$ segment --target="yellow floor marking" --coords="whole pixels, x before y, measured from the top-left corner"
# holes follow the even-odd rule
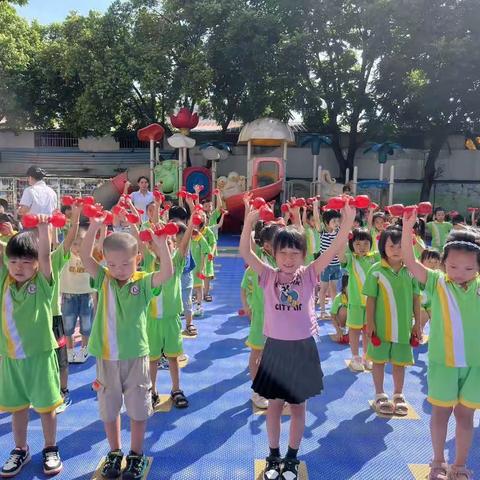
[[[378,413],[374,408],[373,405],[374,402],[371,399],[369,402],[371,409],[374,410],[378,417],[382,418],[400,420],[418,420],[421,418],[411,405],[407,402],[408,408],[408,414],[404,416],[392,415],[386,415]]]
[[[428,464],[409,464],[408,466],[411,472],[415,479],[416,480],[427,480],[429,474],[430,468]]]

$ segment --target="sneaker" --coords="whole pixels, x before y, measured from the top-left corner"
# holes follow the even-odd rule
[[[75,361],[75,354],[73,349],[67,349],[67,355],[68,363],[74,363]]]
[[[203,307],[202,309],[201,305],[197,304],[193,312],[193,316],[196,317],[202,316],[204,312]]]
[[[123,458],[123,452],[120,450],[115,450],[109,452],[106,457],[105,461],[102,468],[101,475],[106,478],[115,479],[120,477],[121,473],[121,466]]]
[[[87,346],[82,346],[76,360],[78,362],[84,363],[88,358],[89,357],[88,348]]]
[[[189,356],[186,354],[182,354],[178,357],[177,358],[178,362],[185,363],[189,361]]]
[[[143,477],[148,466],[148,461],[145,455],[138,455],[130,451],[126,458],[127,462],[127,466],[123,472],[122,477],[123,480],[141,480]]]
[[[253,391],[252,397],[252,401],[254,405],[258,408],[263,410],[268,408],[268,400],[261,396],[257,393]]]
[[[350,367],[353,371],[358,372],[363,372],[365,369],[364,365],[361,358],[359,357],[353,357],[350,362]]]
[[[151,392],[151,398],[152,408],[155,409],[160,403],[160,398],[157,392]]]
[[[51,446],[43,449],[43,470],[45,475],[56,475],[62,470],[63,466],[59,453],[58,446]]]
[[[69,390],[68,389],[66,390],[61,392],[63,399],[63,403],[56,408],[56,414],[60,414],[64,412],[72,403],[72,400],[70,396]]]
[[[277,457],[270,456],[266,458],[266,463],[263,475],[263,480],[280,480],[281,470],[281,458]]]
[[[23,466],[31,460],[31,457],[28,446],[26,451],[17,447],[11,451],[9,457],[4,464],[0,472],[0,477],[12,477],[19,473]]]
[[[281,480],[298,480],[298,471],[300,463],[298,459],[285,458],[282,463],[282,469]]]

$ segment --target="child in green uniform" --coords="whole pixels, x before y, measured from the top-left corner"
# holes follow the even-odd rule
[[[427,248],[423,251],[419,260],[425,267],[431,270],[439,270],[441,265],[441,256],[439,252],[431,248]],[[424,285],[420,284],[421,294],[421,323],[422,331],[430,319],[431,315],[431,302],[426,291],[425,290]]]
[[[83,265],[92,278],[91,286],[98,291],[98,304],[89,341],[89,353],[96,357],[97,379],[94,383],[97,391],[100,415],[104,425],[110,449],[101,471],[103,477],[116,478],[122,474],[122,464],[120,411],[124,402],[131,423],[131,449],[126,458],[126,467],[121,478],[129,480],[141,480],[149,464],[143,452],[143,446],[146,421],[152,412],[151,403],[149,365],[149,350],[147,332],[147,313],[150,302],[161,286],[167,282],[174,272],[165,236],[153,236],[153,241],[158,248],[162,270],[154,273],[136,272],[140,257],[136,238],[125,232],[115,232],[106,238],[103,245],[106,267],[100,266],[92,255],[95,237],[104,220],[103,218],[90,218],[90,226],[81,245],[80,254]]]
[[[378,251],[378,238],[385,229],[385,225],[386,221],[385,213],[380,211],[376,212],[371,208],[369,208],[367,218],[367,226],[370,231],[372,238],[372,251]]]
[[[188,408],[188,401],[180,387],[180,373],[178,359],[183,353],[182,323],[179,316],[183,310],[181,287],[181,279],[185,265],[185,260],[194,226],[190,221],[188,228],[183,223],[177,223],[179,230],[175,242],[178,248],[174,249],[173,241],[170,242],[173,267],[173,275],[164,285],[160,294],[151,301],[148,315],[147,326],[150,354],[150,376],[152,384],[151,397],[153,409],[157,407],[160,401],[156,386],[156,382],[158,367],[158,361],[163,354],[167,357],[172,384],[171,391],[171,398],[175,408]],[[146,248],[144,253],[145,263],[154,266],[160,254],[153,243],[150,250]],[[153,271],[150,267],[147,271]]]
[[[341,278],[342,284],[342,291],[336,295],[332,302],[331,308],[332,322],[336,330],[335,341],[343,344],[347,334],[346,329],[347,316],[348,298],[348,290],[349,276],[345,275]]]
[[[425,285],[425,289],[431,301],[431,319],[428,358],[428,400],[432,405],[431,434],[434,456],[430,466],[429,480],[470,480],[473,474],[465,467],[471,446],[474,429],[474,414],[476,409],[480,408],[480,350],[478,346],[478,322],[480,307],[480,239],[477,233],[464,231],[452,232],[444,245],[443,264],[445,271],[428,269],[415,259],[408,238],[408,233],[415,216],[403,218],[404,232],[402,247],[405,264],[419,282]],[[456,421],[455,450],[455,459],[450,468],[446,463],[444,454],[448,424],[452,411]]]
[[[213,300],[210,291],[210,283],[214,276],[214,257],[215,257],[217,241],[213,232],[209,227],[205,225],[200,231],[201,235],[205,238],[209,247],[209,252],[207,255],[205,266],[205,275],[203,296],[203,300],[207,302],[211,302]]]
[[[248,268],[252,289],[252,294],[250,299],[251,317],[251,321],[246,345],[251,349],[249,359],[249,370],[252,382],[256,376],[261,359],[265,342],[265,337],[263,332],[264,326],[264,298],[263,291],[260,286],[258,274],[254,272],[251,268]],[[258,256],[267,264],[273,267],[277,267],[273,255],[273,240],[279,228],[279,224],[266,224],[260,232],[260,243],[261,247]],[[252,394],[252,402],[259,408],[264,409],[268,408],[268,401],[254,391]]]
[[[446,240],[446,239],[453,227],[451,223],[445,221],[445,210],[441,207],[437,207],[434,211],[434,221],[426,223],[426,228],[430,235],[432,239],[431,244],[432,248],[442,252],[443,246]]]
[[[375,389],[374,409],[381,414],[394,414],[403,416],[408,414],[408,407],[403,395],[403,388],[405,373],[405,366],[414,364],[412,348],[410,342],[412,334],[419,338],[421,334],[420,323],[420,294],[418,283],[412,277],[403,263],[400,243],[402,232],[398,227],[388,227],[381,235],[379,242],[379,252],[382,259],[371,267],[367,275],[362,293],[367,296],[366,305],[367,335],[371,338],[374,332],[381,342],[380,346],[375,346],[370,341],[367,351],[367,358],[373,362],[373,368],[372,372]],[[384,372],[386,363],[391,363],[393,367],[394,394],[391,402],[384,391]],[[412,316],[415,316],[415,324],[412,331]]]
[[[312,206],[312,210],[303,209],[303,218],[302,218],[307,244],[307,248],[306,265],[314,260],[314,256],[320,249],[321,236],[320,235],[321,225],[319,213],[319,207],[318,200],[315,200]]]
[[[349,341],[352,354],[352,359],[349,367],[355,371],[364,371],[365,368],[370,369],[372,368],[371,362],[366,359],[366,354],[367,340],[363,337],[363,355],[359,355],[359,350],[360,338],[366,324],[365,312],[366,298],[362,293],[363,288],[367,274],[373,264],[380,260],[379,255],[371,251],[372,245],[372,239],[371,235],[367,229],[353,229],[349,242],[349,248],[340,258],[342,265],[347,271],[349,276],[348,295],[348,305],[347,326],[349,329]]]
[[[2,333],[0,337],[0,410],[12,413],[12,428],[16,446],[2,468],[0,475],[4,477],[11,477],[17,474],[30,459],[30,454],[27,442],[27,429],[30,404],[41,416],[45,445],[43,456],[43,470],[45,474],[57,474],[62,468],[62,464],[56,443],[56,409],[62,402],[60,391],[58,360],[55,351],[58,346],[52,331],[52,302],[54,290],[50,251],[50,235],[47,216],[39,214],[38,237],[31,232],[23,232],[12,237],[6,247],[7,266],[1,261],[0,266],[0,289]]]
[[[208,257],[210,253],[210,247],[204,236],[200,233],[204,225],[200,224],[194,231],[191,244],[191,253],[195,263],[195,267],[192,273],[193,277],[193,285],[195,300],[194,316],[199,316],[203,314],[202,305],[204,282],[204,277],[206,277],[206,268]]]

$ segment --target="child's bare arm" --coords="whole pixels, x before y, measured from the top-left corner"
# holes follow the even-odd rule
[[[403,262],[407,268],[411,273],[420,283],[425,284],[427,280],[428,269],[415,259],[412,242],[412,230],[416,220],[416,214],[411,214],[409,218],[405,214],[403,218],[402,238],[401,242]]]
[[[71,247],[74,241],[77,236],[79,227],[79,222],[81,211],[81,207],[74,204],[72,207],[71,225],[64,240],[63,244],[63,248],[66,253],[70,252]]]
[[[375,330],[375,314],[376,302],[376,298],[374,297],[367,296],[366,305],[366,309],[367,335],[370,339]]]
[[[82,242],[80,249],[80,256],[83,265],[85,269],[89,274],[92,278],[96,278],[100,267],[96,260],[94,259],[93,254],[93,249],[95,240],[97,233],[102,227],[104,217],[98,218],[95,217],[90,219],[90,224],[88,229]]]
[[[178,247],[178,249],[180,253],[183,257],[185,257],[190,245],[190,242],[194,228],[193,222],[192,221],[192,217],[190,217],[188,222],[187,229],[184,234],[182,239]]]
[[[244,224],[240,240],[240,245],[239,250],[241,255],[249,266],[260,276],[266,266],[266,264],[262,262],[254,252],[251,246],[251,238],[252,226],[256,221],[258,217],[258,211],[252,210],[246,215]]]
[[[160,264],[161,269],[152,276],[152,287],[156,288],[163,284],[171,278],[173,274],[173,266],[170,254],[167,243],[167,236],[163,235],[162,236],[152,235],[153,239],[152,242],[155,247],[155,252],[159,258]]]
[[[46,215],[38,215],[39,223],[38,225],[39,241],[38,253],[39,269],[46,279],[50,282],[52,277],[51,252],[50,248],[51,242],[50,231],[48,221],[49,217]]]

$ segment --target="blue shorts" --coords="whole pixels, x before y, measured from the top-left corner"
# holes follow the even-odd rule
[[[192,313],[192,299],[193,281],[192,272],[182,273],[181,279],[181,283],[182,301],[185,315]]]
[[[336,281],[340,279],[342,277],[342,273],[340,265],[329,265],[321,274],[321,281],[324,282]]]
[[[91,294],[62,294],[62,313],[65,330],[65,334],[68,336],[72,336],[78,319],[80,320],[80,333],[85,336],[89,336],[91,331],[93,316],[93,299]]]

